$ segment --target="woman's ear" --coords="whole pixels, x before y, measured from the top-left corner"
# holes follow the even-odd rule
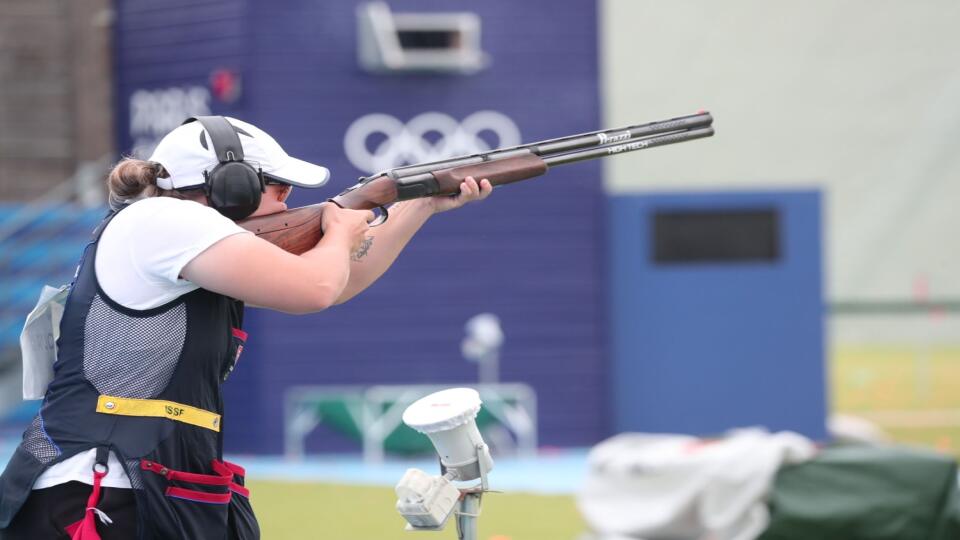
[[[293,186],[289,185],[279,184],[267,184],[267,192],[270,196],[274,196],[278,202],[284,202],[289,196],[292,191]]]

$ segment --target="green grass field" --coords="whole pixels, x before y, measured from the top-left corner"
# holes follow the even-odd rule
[[[833,350],[831,366],[832,411],[859,416],[875,423],[899,442],[925,446],[960,456],[960,347],[934,346],[916,347],[844,347]]]
[[[263,538],[271,540],[379,540],[456,539],[456,526],[451,517],[443,532],[408,532],[404,530],[405,521],[395,510],[396,497],[392,488],[263,481],[250,481],[251,499],[261,524]],[[512,493],[489,493],[484,496],[482,503],[482,516],[479,521],[479,540],[575,540],[586,528],[570,496],[542,496]]]

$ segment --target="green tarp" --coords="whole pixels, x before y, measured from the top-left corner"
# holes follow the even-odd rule
[[[928,452],[897,447],[853,446],[827,447],[814,459],[806,463],[783,467],[777,475],[771,498],[771,524],[760,540],[960,540],[960,503],[956,462],[953,458]]]

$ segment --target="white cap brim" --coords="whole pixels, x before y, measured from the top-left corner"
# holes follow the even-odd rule
[[[329,170],[325,167],[313,164],[293,157],[288,156],[283,161],[282,166],[274,170],[268,171],[264,170],[264,176],[269,179],[278,181],[298,187],[313,188],[322,186],[329,180],[330,174]]]

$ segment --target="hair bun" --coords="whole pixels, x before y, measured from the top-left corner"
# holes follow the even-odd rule
[[[112,208],[116,209],[133,199],[159,195],[159,190],[156,184],[156,179],[163,171],[162,165],[156,162],[150,162],[128,157],[123,159],[114,166],[107,178],[107,185],[109,192],[109,203]]]

